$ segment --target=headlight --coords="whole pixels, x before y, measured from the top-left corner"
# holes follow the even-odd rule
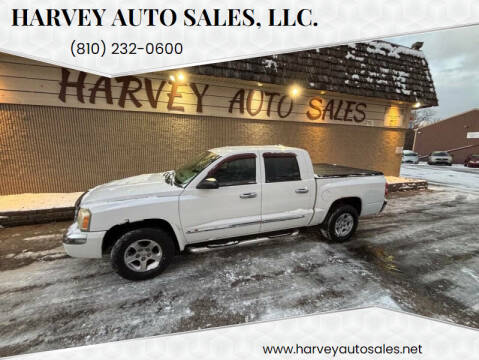
[[[77,218],[77,222],[78,226],[81,231],[88,231],[90,226],[91,216],[91,212],[87,209],[81,208],[78,212]]]

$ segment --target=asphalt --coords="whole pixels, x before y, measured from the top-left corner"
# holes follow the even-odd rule
[[[65,255],[61,246],[61,234],[69,224],[65,222],[0,229],[0,356],[4,356],[126,339],[322,312],[370,306],[379,306],[418,314],[479,329],[479,195],[451,188],[435,187],[431,190],[414,193],[393,194],[384,213],[377,217],[362,219],[356,237],[346,244],[331,244],[322,239],[316,229],[311,229],[297,237],[280,239],[258,246],[226,249],[206,254],[178,256],[161,277],[145,282],[129,282],[119,277],[111,270],[108,258],[101,260],[72,259]]]

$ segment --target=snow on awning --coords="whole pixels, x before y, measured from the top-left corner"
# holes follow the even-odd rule
[[[427,61],[421,51],[383,41],[371,41],[318,49],[220,63],[195,67],[188,70],[194,73],[219,77],[240,79],[282,85],[289,85],[293,83],[300,83],[306,88],[330,91],[354,95],[402,101],[413,103],[420,102],[423,107],[436,106],[438,102],[433,82]]]

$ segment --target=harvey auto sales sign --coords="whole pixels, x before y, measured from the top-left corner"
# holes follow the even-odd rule
[[[0,59],[0,74],[8,75],[0,92],[0,102],[56,106],[167,113],[265,120],[306,122],[385,127],[405,127],[409,108],[407,104],[400,105],[379,99],[346,96],[348,95],[323,93],[319,91],[302,89],[296,97],[291,94],[290,88],[283,86],[273,86],[184,74],[186,78],[181,81],[168,78],[176,72],[107,78],[49,65],[27,66],[40,63],[24,60],[26,64]]]

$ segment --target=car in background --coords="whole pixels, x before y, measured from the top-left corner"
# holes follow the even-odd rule
[[[479,166],[479,154],[472,154],[467,156],[464,162],[464,166],[469,167],[474,167],[478,168]]]
[[[428,157],[428,161],[426,162],[430,165],[434,165],[443,164],[451,166],[452,164],[453,159],[451,155],[446,151],[433,151]]]
[[[410,150],[403,150],[402,157],[402,163],[407,163],[418,164],[419,162],[419,158],[418,153],[415,152]]]

